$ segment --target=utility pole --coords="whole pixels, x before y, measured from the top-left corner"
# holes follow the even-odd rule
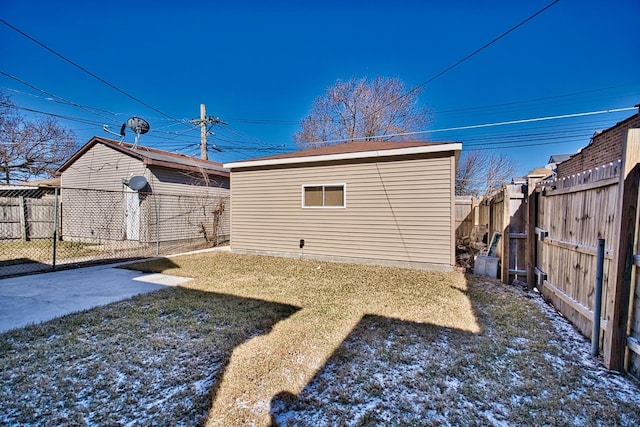
[[[207,160],[208,158],[207,133],[208,134],[207,128],[207,124],[218,124],[216,123],[227,124],[218,118],[215,118],[211,116],[207,117],[206,114],[206,108],[205,104],[200,104],[200,118],[196,120],[190,120],[191,123],[195,124],[200,126],[201,130],[201,158]]]

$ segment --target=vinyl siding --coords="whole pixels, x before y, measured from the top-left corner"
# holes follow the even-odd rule
[[[112,191],[66,188],[62,188],[61,193],[61,226],[58,234],[65,240],[76,241],[88,241],[121,240],[125,238],[124,197],[122,191]]]
[[[61,188],[74,188],[113,191],[122,191],[124,187],[122,183],[122,179],[126,179],[133,175],[141,175],[149,178],[145,173],[146,169],[143,163],[139,160],[126,155],[110,148],[102,144],[96,144],[83,155],[79,158],[68,168],[61,175]]]
[[[230,236],[230,208],[229,204],[230,192],[228,179],[212,175],[208,177],[208,188],[205,184],[202,175],[194,172],[179,172],[166,168],[154,167],[149,170],[149,181],[154,193],[160,195],[160,202],[159,219],[162,226],[161,240],[176,240],[180,238],[194,238],[201,236],[194,224],[206,223],[207,229],[213,225],[211,206],[217,207],[223,202],[224,210],[218,232],[219,236]],[[185,234],[185,230],[192,230],[187,237]],[[206,206],[206,216],[203,212],[202,206]],[[176,216],[175,212],[183,212]]]
[[[203,179],[203,175],[195,172],[182,172],[167,168],[159,167],[152,167],[149,171],[149,182],[155,192],[163,194],[178,194],[182,195],[191,194],[195,195],[208,194],[212,194],[224,196],[229,196],[229,179],[218,176],[210,175],[208,178],[208,187],[206,186],[207,182]]]
[[[426,155],[426,158],[412,158],[381,162],[333,162],[302,167],[248,169],[232,170],[232,217],[231,246],[235,250],[281,252],[291,254],[301,253],[299,246],[300,238],[305,240],[304,255],[373,259],[402,262],[453,265],[453,242],[452,209],[453,203],[452,156]],[[302,208],[302,186],[345,184],[346,208]]]
[[[140,213],[141,225],[138,238],[142,242],[168,241],[201,238],[199,224],[203,223],[210,229],[213,221],[210,206],[218,206],[221,199],[227,202],[218,235],[228,236],[230,232],[229,185],[228,179],[210,176],[210,188],[202,185],[201,175],[162,167],[147,168],[142,161],[129,156],[102,144],[96,144],[61,173],[61,192],[63,209],[62,224],[66,237],[78,240],[119,240],[125,238],[125,196],[122,191],[129,191],[122,181],[136,175],[144,176],[148,181],[152,197],[140,197]],[[158,220],[161,228],[154,225]],[[82,192],[73,190],[88,190]],[[207,203],[206,208],[201,207]]]
[[[125,238],[124,199],[122,192],[125,188],[121,181],[133,175],[145,175],[145,165],[140,161],[110,148],[102,144],[96,144],[80,157],[61,174],[61,195],[62,207],[61,236],[66,240],[83,240],[87,241],[120,240]]]
[[[224,203],[223,212],[217,232],[219,236],[229,236],[230,230],[230,211],[228,194],[211,194],[201,193],[200,195],[192,194],[175,195],[163,194],[154,195],[153,202],[147,206],[147,211],[154,225],[157,219],[160,225],[160,230],[150,230],[149,240],[153,241],[159,231],[160,241],[169,241],[187,239],[202,238],[201,226],[205,228],[209,236],[213,236],[214,210]],[[203,186],[202,191],[207,189]]]

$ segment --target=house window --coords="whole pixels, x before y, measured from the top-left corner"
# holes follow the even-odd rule
[[[329,184],[325,185],[307,185],[303,186],[303,207],[345,207],[345,184]]]

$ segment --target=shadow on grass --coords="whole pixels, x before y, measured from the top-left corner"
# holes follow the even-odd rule
[[[216,388],[235,347],[257,335],[268,333],[274,325],[295,313],[299,308],[290,305],[180,288],[168,288],[87,311],[74,314],[0,335],[0,364],[3,368],[0,379],[0,425],[41,425],[84,424],[117,425],[134,424],[196,425],[204,423]]]
[[[640,418],[636,404],[623,393],[616,394],[619,384],[604,381],[605,369],[585,362],[581,355],[567,350],[573,345],[567,337],[559,337],[548,319],[531,300],[540,296],[494,282],[477,283],[471,278],[467,290],[458,290],[469,298],[481,331],[477,333],[425,323],[420,323],[369,314],[363,316],[357,325],[300,393],[281,392],[272,399],[270,407],[271,424],[277,426],[316,425],[515,425],[638,425]],[[632,386],[627,393],[634,393]]]
[[[421,388],[420,384],[430,383],[437,388],[442,386],[437,377],[447,378],[447,371],[423,369],[424,351],[430,351],[440,357],[449,359],[448,366],[451,371],[461,370],[465,357],[447,352],[445,343],[452,341],[470,341],[476,333],[375,315],[365,315],[320,370],[298,396],[285,391],[275,396],[271,403],[271,425],[311,425],[321,420],[323,425],[340,425],[348,420],[356,425],[383,425],[395,420],[404,425],[424,424],[425,411],[438,409],[438,400],[447,398],[446,394],[434,393],[435,399],[430,399],[429,405],[419,409],[415,394]],[[398,415],[402,414],[403,418],[396,417],[389,419],[380,415],[385,406],[393,406]]]
[[[448,400],[452,400],[452,387],[461,373],[472,364],[473,353],[460,350],[469,343],[475,343],[486,331],[485,316],[477,310],[470,291],[453,286],[448,287],[468,303],[479,329],[473,331],[421,321],[414,321],[375,314],[364,314],[357,324],[303,390],[297,395],[287,391],[280,392],[270,401],[271,426],[324,425],[370,425],[413,425],[468,424],[466,420],[437,416],[443,413]],[[455,303],[456,297],[452,296],[446,304]],[[450,319],[441,319],[444,325],[452,323]],[[450,316],[454,313],[450,311],[445,314]]]

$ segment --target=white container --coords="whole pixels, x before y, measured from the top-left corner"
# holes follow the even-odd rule
[[[492,278],[497,278],[499,258],[490,256],[479,256],[475,258],[474,267],[474,273],[475,275],[491,277]]]

